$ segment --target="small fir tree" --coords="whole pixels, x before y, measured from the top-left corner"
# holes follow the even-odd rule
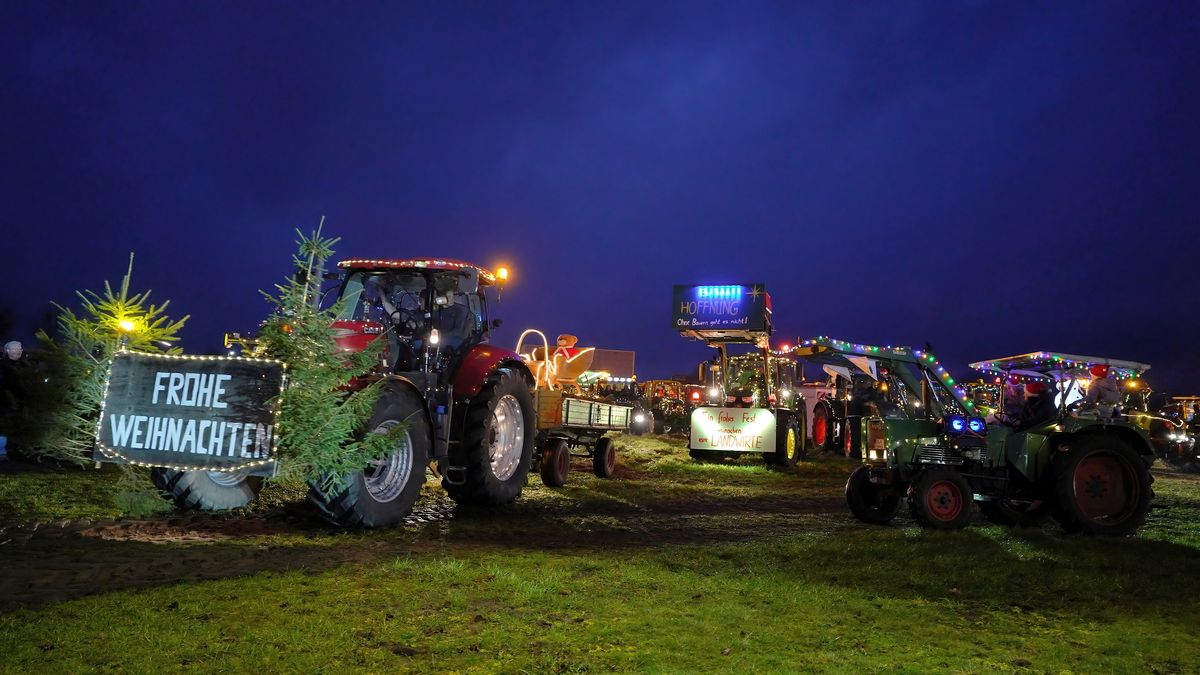
[[[381,379],[351,392],[350,385],[355,378],[367,374],[378,361],[385,341],[379,338],[359,353],[340,352],[334,337],[333,323],[341,312],[342,302],[323,310],[319,306],[325,267],[339,238],[323,238],[320,227],[308,237],[298,230],[298,253],[292,257],[297,273],[276,288],[276,294],[262,292],[276,309],[263,325],[259,337],[266,355],[286,362],[288,385],[282,394],[276,426],[280,460],[278,464],[279,479],[300,478],[329,489],[337,487],[347,473],[365,468],[372,460],[386,456],[404,425],[393,427],[388,434],[367,434],[365,428],[383,387]]]
[[[179,349],[169,347],[179,339],[177,333],[189,317],[173,321],[165,314],[170,301],[157,305],[149,304],[150,292],[132,293],[130,289],[133,260],[131,252],[128,270],[116,292],[106,280],[102,294],[88,290],[77,292],[81,305],[80,313],[57,304],[57,336],[53,338],[43,330],[36,335],[46,355],[48,372],[61,381],[55,389],[60,394],[56,401],[44,401],[40,409],[30,411],[38,420],[39,436],[26,440],[33,454],[71,463],[82,464],[88,460],[93,447],[106,379],[114,354],[123,348],[152,353],[178,353]]]

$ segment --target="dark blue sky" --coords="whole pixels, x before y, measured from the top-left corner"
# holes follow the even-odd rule
[[[17,311],[18,337],[29,338],[48,301],[70,302],[73,289],[119,280],[128,251],[136,251],[135,282],[190,318],[184,347],[204,352],[227,330],[252,330],[268,308],[258,294],[287,272],[295,227],[311,229],[324,214],[346,257],[438,255],[512,266],[515,276],[500,308],[507,344],[525,326],[579,334],[585,344],[637,350],[643,377],[690,369],[707,351],[671,332],[669,306],[672,283],[764,282],[773,295],[779,336],[825,334],[864,342],[932,344],[949,364],[1046,348],[1152,362],[1152,381],[1180,393],[1200,390],[1196,278],[1200,233],[1200,3],[632,3],[7,2],[0,6],[0,231],[5,236],[2,303]]]

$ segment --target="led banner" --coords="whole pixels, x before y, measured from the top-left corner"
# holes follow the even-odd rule
[[[726,452],[775,452],[776,434],[776,418],[769,410],[753,408],[729,408],[701,407],[692,411],[689,448],[693,450],[706,450]]]
[[[679,331],[733,330],[764,331],[769,329],[770,300],[762,284],[708,286],[674,285],[673,302],[673,326]]]
[[[285,382],[284,363],[274,360],[231,357],[189,357],[123,352],[116,354],[109,375],[97,436],[96,459],[184,469],[228,470],[265,464],[273,458],[275,406]]]

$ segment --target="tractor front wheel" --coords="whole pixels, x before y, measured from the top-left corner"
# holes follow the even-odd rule
[[[764,453],[763,457],[767,464],[779,466],[793,466],[801,459],[803,438],[801,437],[797,426],[793,420],[788,420],[785,424],[778,426],[776,434],[776,449],[774,453]]]
[[[1152,480],[1145,461],[1120,439],[1102,436],[1080,438],[1056,461],[1054,518],[1069,532],[1116,536],[1132,534],[1144,523],[1153,497]]]
[[[845,491],[847,504],[854,516],[861,521],[873,524],[887,524],[895,517],[901,499],[892,486],[881,486],[870,482],[871,467],[861,466],[852,473],[846,484]]]
[[[309,500],[326,520],[343,527],[384,527],[398,524],[410,513],[421,491],[429,458],[431,433],[423,402],[413,391],[390,391],[382,394],[367,428],[378,434],[395,434],[395,440],[390,453],[380,459],[371,461],[364,469],[350,472],[331,481],[310,483]],[[395,430],[402,425],[403,431]]]
[[[956,471],[947,467],[934,466],[922,471],[910,488],[908,499],[910,511],[914,519],[922,526],[934,529],[953,530],[965,527],[970,517],[970,509],[973,498],[971,488],[963,476]]]
[[[533,402],[529,387],[521,374],[508,368],[499,368],[489,376],[479,394],[473,400],[466,414],[463,442],[465,481],[459,486],[443,480],[443,486],[451,497],[461,503],[501,505],[510,503],[519,497],[530,469],[535,442],[536,422]]]
[[[182,471],[163,468],[156,468],[151,470],[151,478],[156,487],[169,495],[176,507],[182,510],[224,510],[244,507],[257,498],[263,483],[263,477],[249,475],[244,471],[224,472],[200,470]]]

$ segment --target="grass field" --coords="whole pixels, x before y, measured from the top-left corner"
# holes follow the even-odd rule
[[[903,517],[890,527],[861,526],[846,513],[840,492],[851,465],[831,458],[779,472],[752,461],[715,465],[693,463],[676,440],[625,438],[617,479],[598,481],[578,461],[565,489],[549,490],[534,482],[512,507],[490,510],[457,508],[431,487],[407,526],[376,532],[334,532],[307,517],[298,486],[272,486],[262,505],[232,516],[161,514],[122,520],[112,472],[9,472],[0,476],[0,612],[0,670],[7,672],[162,671],[275,671],[318,672],[407,670],[477,672],[700,671],[1196,672],[1200,667],[1200,605],[1191,588],[1200,553],[1200,482],[1192,476],[1158,472],[1156,507],[1140,537],[1112,540],[1063,535],[1057,528],[1011,530],[979,523],[957,533],[924,532]]]

